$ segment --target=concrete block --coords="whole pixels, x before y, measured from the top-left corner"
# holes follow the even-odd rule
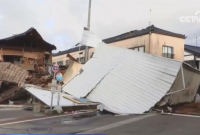
[[[56,106],[55,105],[54,110],[56,110],[58,114],[64,113],[63,112],[63,110],[61,106]]]
[[[34,105],[33,108],[33,112],[36,113],[40,113],[41,111],[41,106],[39,105]]]

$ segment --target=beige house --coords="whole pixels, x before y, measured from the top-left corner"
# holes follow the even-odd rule
[[[66,55],[69,54],[72,56],[78,61],[83,64],[85,63],[85,52],[86,46],[77,46],[68,50],[62,51],[61,51],[55,54],[53,54],[53,58],[52,59],[53,63],[58,63],[58,65],[64,65],[69,66],[69,65],[71,61]],[[94,48],[90,47],[89,48],[89,57],[90,59],[94,51]]]
[[[136,30],[124,33],[120,35],[105,39],[102,41],[110,45],[114,45],[122,47],[152,54],[156,55],[170,58],[182,61],[184,60],[184,51],[185,35],[175,33],[158,28],[153,25],[141,30]],[[66,56],[69,52],[72,56],[82,63],[85,63],[84,59],[85,53],[85,46],[80,47],[76,47],[65,51],[60,52],[54,55],[53,60],[53,62],[57,62],[60,65],[69,65],[69,60]],[[89,57],[90,59],[93,52],[94,52],[94,48],[90,48],[89,53]]]
[[[171,58],[183,61],[184,59],[184,51],[185,35],[183,35],[171,32],[158,28],[153,25],[146,28],[147,29],[137,30],[131,31],[120,35],[103,40],[105,43],[109,44],[123,47],[148,53],[160,56]]]

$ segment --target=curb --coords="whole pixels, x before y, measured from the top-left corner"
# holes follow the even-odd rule
[[[0,105],[0,110],[5,109],[22,109],[26,106],[24,105]]]

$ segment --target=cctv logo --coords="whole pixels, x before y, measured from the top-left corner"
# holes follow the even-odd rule
[[[197,11],[194,16],[182,16],[179,18],[180,22],[187,23],[196,23],[196,22],[200,23],[200,17],[198,17],[198,15],[200,12],[200,11]]]

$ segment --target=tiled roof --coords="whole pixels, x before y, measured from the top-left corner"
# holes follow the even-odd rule
[[[120,35],[109,38],[103,40],[103,42],[108,43],[116,42],[119,41],[135,37],[143,35],[148,34],[151,32],[151,33],[155,33],[165,35],[176,37],[185,39],[187,37],[184,35],[175,33],[168,31],[158,28],[153,25],[151,26],[150,26],[145,29],[139,30],[135,30],[125,33],[124,33]]]
[[[36,43],[34,44],[33,45],[39,44],[37,45],[41,45],[38,47],[42,47],[47,48],[51,50],[56,50],[56,47],[53,45],[45,41],[42,37],[37,31],[35,28],[31,28],[26,31],[20,34],[17,34],[7,38],[1,39],[0,40],[0,45],[20,45],[18,44],[25,45],[30,45],[30,43]]]
[[[60,51],[58,53],[54,53],[53,56],[65,55],[64,54],[72,53],[73,52],[79,51],[79,49],[80,49],[80,51],[86,49],[86,46],[76,46],[76,47],[69,49],[68,50]],[[92,48],[92,47],[88,47],[88,48]],[[79,47],[80,47],[80,48]]]
[[[200,56],[200,46],[196,46],[190,45],[185,44],[185,48],[184,46],[185,51],[187,51],[194,54],[198,56]]]

